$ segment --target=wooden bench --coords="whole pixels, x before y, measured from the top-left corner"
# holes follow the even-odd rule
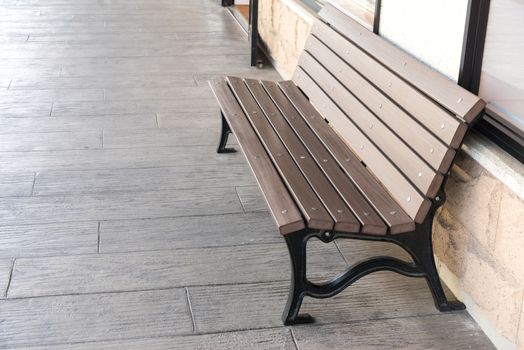
[[[374,271],[387,270],[414,277],[424,277],[427,281],[437,308],[441,311],[465,309],[462,303],[448,300],[443,290],[435,265],[432,247],[432,224],[436,209],[446,201],[443,188],[456,155],[468,130],[484,109],[483,101],[440,74],[366,29],[333,6],[327,4],[320,13],[320,19],[313,26],[292,81],[272,82],[230,77],[213,80],[210,84],[221,108],[223,127],[218,153],[235,151],[226,147],[228,135],[233,132],[251,168],[279,230],[287,242],[292,265],[291,289],[283,317],[285,325],[314,321],[310,315],[298,315],[304,295],[322,299],[334,296],[360,278]],[[409,253],[414,262],[383,256],[371,258],[356,264],[339,277],[325,284],[314,284],[306,279],[306,243],[314,236],[326,243],[338,238],[386,241],[399,245]]]

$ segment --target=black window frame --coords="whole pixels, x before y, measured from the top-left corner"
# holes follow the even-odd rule
[[[469,0],[462,54],[458,84],[475,94],[479,93],[483,56],[489,16],[490,0]],[[512,131],[510,126],[505,124],[497,117],[495,113],[491,113],[489,107],[485,110],[485,116],[474,128],[522,163],[524,163],[524,138]]]

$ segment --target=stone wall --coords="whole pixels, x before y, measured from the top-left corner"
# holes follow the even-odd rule
[[[446,203],[440,211],[434,225],[435,234],[434,242],[436,254],[444,270],[453,274],[441,273],[442,277],[454,292],[462,297],[466,295],[475,303],[475,307],[488,322],[502,337],[501,341],[509,348],[521,338],[520,348],[524,349],[523,335],[518,332],[523,327],[524,265],[521,252],[524,248],[524,199],[470,156],[467,147],[453,168],[445,190],[448,198]],[[494,145],[479,135],[472,135],[465,144],[480,143],[496,149]],[[520,163],[515,167],[523,167]]]
[[[305,40],[310,31],[312,23],[314,19],[313,15],[299,4],[292,0],[265,0],[259,2],[259,32],[265,47],[266,52],[270,57],[275,67],[283,77],[285,79],[289,79],[293,73],[298,61],[299,55],[305,44]]]
[[[435,249],[442,278],[454,293],[467,304],[469,311],[499,348],[516,349],[519,342],[519,348],[524,350],[524,260],[521,253],[524,249],[524,166],[507,156],[489,141],[478,135],[472,135],[468,139],[461,155],[453,169],[446,190],[448,199],[435,220]],[[260,2],[259,26],[262,39],[277,69],[285,80],[291,77],[314,18],[313,14],[293,0],[267,0]]]

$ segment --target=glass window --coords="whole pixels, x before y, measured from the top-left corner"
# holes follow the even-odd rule
[[[379,34],[455,81],[458,81],[459,76],[468,6],[468,0],[449,0],[431,1],[409,0],[382,0],[380,12],[380,27]]]
[[[524,35],[524,27],[521,22],[524,17],[524,2],[509,0],[491,1],[481,74],[479,95],[488,103],[488,114],[512,132],[515,137],[520,137],[522,145],[524,142],[524,43],[522,39]]]
[[[375,15],[375,8],[376,0],[332,0],[331,3],[343,11],[359,21],[372,30],[373,26]],[[329,0],[301,0],[315,10],[318,11]]]

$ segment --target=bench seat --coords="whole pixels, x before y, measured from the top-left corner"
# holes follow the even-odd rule
[[[321,116],[292,81],[274,82],[229,77],[213,79],[210,84],[223,113],[252,169],[281,234],[292,233],[301,228],[299,223],[310,229],[379,235],[401,233],[415,230],[415,223],[371,173],[361,161]],[[278,170],[267,173],[268,167]]]

